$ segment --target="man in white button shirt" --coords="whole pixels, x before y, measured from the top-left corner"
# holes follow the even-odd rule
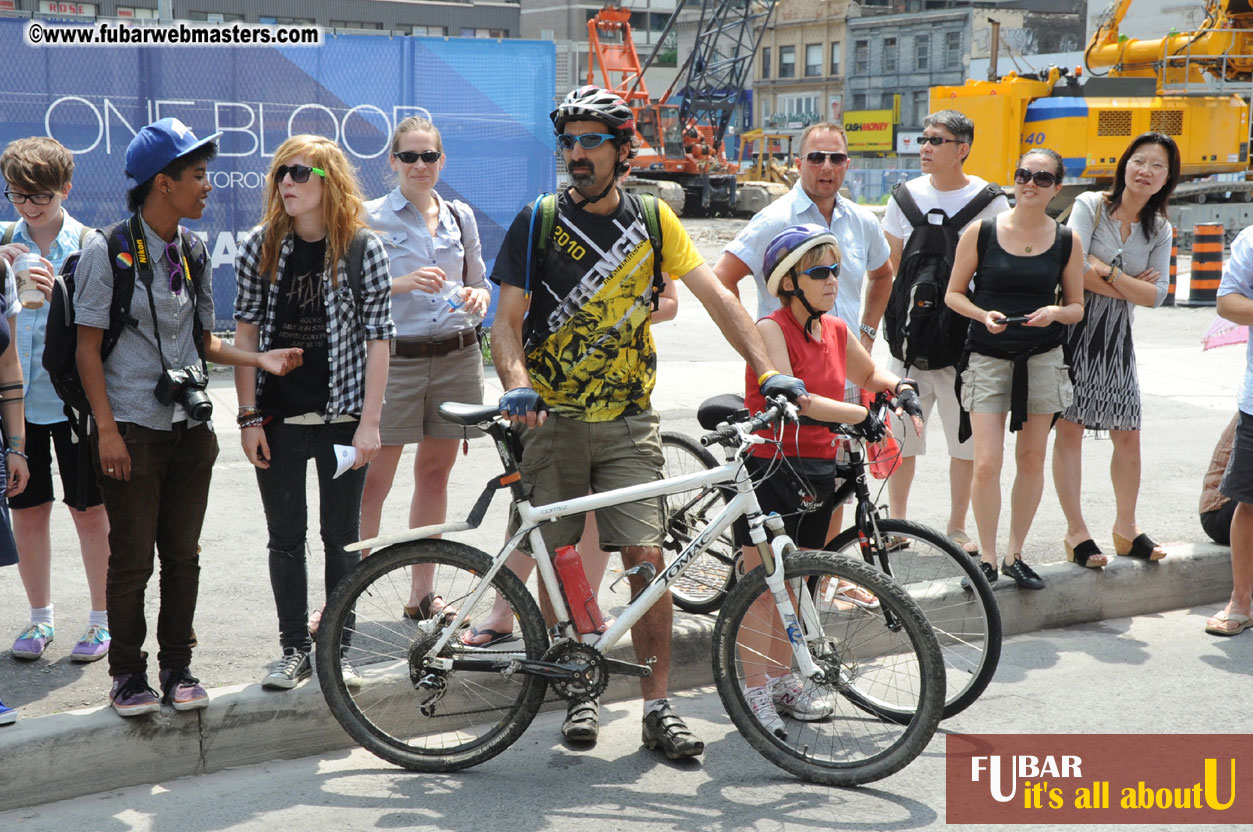
[[[957,111],[945,110],[928,115],[924,120],[923,139],[919,142],[922,175],[905,184],[922,215],[936,207],[952,218],[989,186],[984,179],[964,173],[963,166],[973,144],[974,126],[970,119]],[[892,356],[886,364],[888,372],[903,376],[908,375],[917,381],[925,418],[928,422],[932,407],[938,405],[950,458],[950,515],[947,526],[948,534],[973,555],[979,550],[964,530],[970,502],[973,471],[973,441],[958,442],[959,407],[955,392],[955,366],[926,371],[911,367],[907,373],[902,362]],[[919,437],[898,418],[893,418],[893,433],[901,443],[902,455],[888,482],[890,516],[905,520],[908,498],[916,468],[916,458],[926,452],[925,436]],[[893,198],[888,203],[882,223],[890,251],[890,267],[894,275],[900,269],[902,254],[914,227]],[[1008,200],[1003,195],[997,197],[971,221],[970,225],[1009,209]],[[879,318],[870,321],[877,328]]]
[[[798,163],[800,179],[790,192],[757,213],[727,248],[713,269],[723,284],[738,297],[738,283],[751,273],[757,285],[757,318],[764,317],[779,308],[779,300],[766,289],[762,266],[766,247],[777,234],[788,227],[812,222],[829,228],[840,241],[841,267],[835,312],[853,332],[860,331],[861,344],[869,351],[876,336],[875,323],[881,318],[890,293],[892,270],[887,242],[872,211],[838,196],[850,163],[844,129],[835,123],[817,123],[805,128],[800,137]],[[858,390],[854,384],[846,387],[846,399],[858,401]],[[862,285],[865,284],[865,312],[862,311]]]

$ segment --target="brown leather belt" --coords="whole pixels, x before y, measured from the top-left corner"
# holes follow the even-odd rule
[[[466,329],[446,338],[433,341],[415,338],[396,338],[391,341],[391,354],[399,357],[414,358],[440,357],[457,350],[479,343],[481,327]]]

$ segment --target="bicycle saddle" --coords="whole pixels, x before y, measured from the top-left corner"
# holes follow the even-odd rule
[[[706,400],[700,404],[697,415],[698,421],[702,428],[706,430],[716,430],[719,423],[741,421],[748,418],[749,414],[743,396],[735,394],[721,394]]]
[[[491,421],[501,413],[497,404],[482,405],[453,402],[445,402],[439,405],[439,412],[444,418],[453,423],[464,426],[470,426]]]

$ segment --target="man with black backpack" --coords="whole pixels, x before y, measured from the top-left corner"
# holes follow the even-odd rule
[[[199,585],[199,541],[218,444],[209,420],[213,407],[206,394],[206,361],[258,367],[281,376],[301,363],[300,349],[248,352],[226,344],[210,332],[214,318],[211,276],[204,244],[179,224],[183,218],[199,219],[211,189],[206,166],[216,153],[215,135],[201,141],[177,119],[167,118],[141,128],[126,150],[126,173],[136,184],[126,194],[132,217],[86,237],[80,257],[63,267],[61,281],[75,286],[72,308],[77,337],[75,352],[78,376],[92,415],[91,446],[110,526],[106,605],[113,637],[108,652],[112,706],[123,718],[158,711],[162,701],[181,711],[206,707],[207,693],[190,671],[191,652],[196,643],[193,621]],[[148,684],[144,595],[153,571],[155,546],[161,565],[158,632],[161,697]],[[55,330],[50,319],[46,357],[66,333]],[[49,367],[55,385],[65,377]]]
[[[964,172],[963,166],[973,143],[974,125],[967,116],[951,109],[929,114],[924,120],[923,136],[919,141],[922,175],[895,187],[882,221],[895,277],[883,320],[883,332],[892,354],[887,371],[917,380],[924,414],[938,406],[950,457],[950,515],[947,526],[948,535],[974,555],[979,550],[964,529],[970,502],[973,471],[973,443],[958,441],[960,410],[955,392],[955,369],[964,349],[968,322],[947,307],[944,300],[959,234],[970,224],[1009,209],[1008,201],[998,187]],[[890,515],[904,520],[916,466],[916,457],[925,454],[926,440],[894,418],[893,431],[901,445],[901,459],[888,480]]]

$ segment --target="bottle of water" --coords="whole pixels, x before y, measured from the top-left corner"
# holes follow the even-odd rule
[[[565,546],[557,548],[553,563],[570,611],[576,631],[581,634],[600,633],[605,629],[604,617],[599,608],[595,592],[591,587],[584,571],[581,557],[574,546]]]
[[[467,308],[465,299],[461,295],[462,286],[446,278],[439,288],[439,295],[453,312],[461,311],[472,325],[476,325],[482,320],[481,316]]]

